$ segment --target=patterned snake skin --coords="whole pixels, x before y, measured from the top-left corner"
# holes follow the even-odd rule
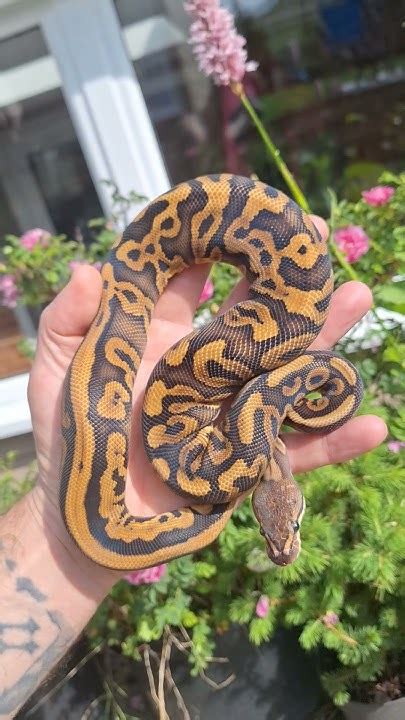
[[[100,565],[123,570],[148,567],[199,549],[216,539],[238,502],[253,490],[253,507],[271,558],[280,565],[294,561],[300,550],[299,527],[304,510],[304,499],[290,472],[286,450],[278,435],[283,421],[301,430],[329,432],[344,424],[355,412],[363,395],[358,375],[352,365],[332,353],[307,351],[325,321],[332,292],[332,273],[327,248],[307,215],[284,194],[258,181],[231,175],[209,175],[181,184],[150,203],[126,229],[102,267],[103,290],[99,310],[70,367],[64,389],[62,421],[63,453],[61,480],[61,508],[67,528],[82,551]],[[143,353],[153,308],[171,277],[193,264],[223,260],[240,268],[250,282],[249,297],[177,343],[161,359],[150,378],[145,395],[142,417],[144,443],[149,460],[163,482],[189,503],[187,507],[148,518],[130,516],[124,498],[130,432],[132,385]],[[229,409],[218,418],[221,404],[231,398]],[[318,399],[306,396],[319,388]]]

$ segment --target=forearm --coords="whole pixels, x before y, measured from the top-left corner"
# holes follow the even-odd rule
[[[20,707],[47,676],[54,665],[62,658],[88,621],[113,583],[113,577],[95,567],[89,567],[85,558],[80,563],[62,532],[55,534],[36,518],[33,509],[33,498],[30,493],[0,519],[0,719],[12,718]]]

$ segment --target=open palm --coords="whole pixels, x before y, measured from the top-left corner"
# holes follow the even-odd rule
[[[58,530],[62,525],[58,507],[58,484],[61,452],[60,425],[61,392],[67,369],[98,308],[101,291],[101,279],[98,271],[88,265],[76,269],[70,282],[44,312],[41,319],[37,353],[29,382],[29,396],[39,467],[39,480],[37,488],[37,508],[44,507],[44,499],[53,510],[53,524]],[[151,467],[144,451],[140,423],[143,394],[149,375],[164,352],[192,329],[192,320],[209,268],[208,266],[194,266],[172,280],[157,304],[149,331],[147,345],[134,386],[132,431],[127,489],[127,503],[131,514],[146,516],[185,505],[185,501],[167,488],[159,479]],[[386,430],[384,423],[376,416],[361,416],[353,419],[341,428],[328,435],[306,435],[302,433],[290,433],[284,438],[288,448],[292,470],[297,473],[327,464],[341,462],[367,451],[379,444],[385,438]],[[312,347],[316,349],[330,349],[367,311],[371,304],[371,295],[367,287],[360,283],[350,282],[339,288],[334,294],[328,319]],[[246,297],[248,285],[242,280],[225,303],[225,308]],[[315,221],[322,234],[326,235],[326,226],[318,217]]]

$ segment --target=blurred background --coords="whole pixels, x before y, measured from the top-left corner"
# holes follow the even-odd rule
[[[245,114],[228,87],[215,87],[198,69],[187,40],[189,22],[180,0],[66,0],[0,0],[0,244],[6,232],[20,234],[34,226],[71,236],[88,233],[87,220],[111,212],[111,193],[104,181],[112,181],[124,195],[132,190],[151,198],[183,179],[219,169],[248,175],[253,169],[262,179],[280,186],[280,180],[266,159]],[[376,181],[383,167],[399,170],[405,154],[405,59],[404,4],[403,0],[225,0],[223,4],[235,14],[239,30],[247,37],[249,57],[259,62],[257,73],[247,75],[246,90],[304,188],[315,212],[326,213],[326,187],[331,186],[349,198]],[[2,344],[18,333],[13,312],[0,310]],[[13,354],[0,362],[0,377],[8,376],[24,366],[24,361]],[[30,317],[20,309],[19,320],[30,333]]]

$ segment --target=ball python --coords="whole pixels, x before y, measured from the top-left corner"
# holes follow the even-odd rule
[[[238,502],[253,491],[253,507],[271,559],[281,566],[293,561],[300,551],[299,526],[305,508],[302,493],[292,477],[285,448],[278,436],[283,422],[299,430],[331,432],[354,414],[362,397],[359,375],[350,363],[332,353],[308,351],[326,319],[333,287],[331,264],[326,243],[298,205],[281,192],[256,180],[220,173],[183,182],[148,204],[118,238],[102,268],[102,294],[99,309],[68,370],[63,390],[62,429],[61,511],[68,531],[84,553],[101,566],[123,570],[145,568],[197,550],[212,542],[224,527]],[[124,502],[131,423],[131,390],[144,350],[153,308],[172,277],[195,263],[212,263],[221,260],[239,267],[250,283],[248,297],[173,345],[157,364],[146,387],[142,415],[132,422],[141,422],[146,453],[160,480],[187,501],[185,507],[147,518],[132,516]],[[219,413],[225,400],[229,406],[225,413]]]

